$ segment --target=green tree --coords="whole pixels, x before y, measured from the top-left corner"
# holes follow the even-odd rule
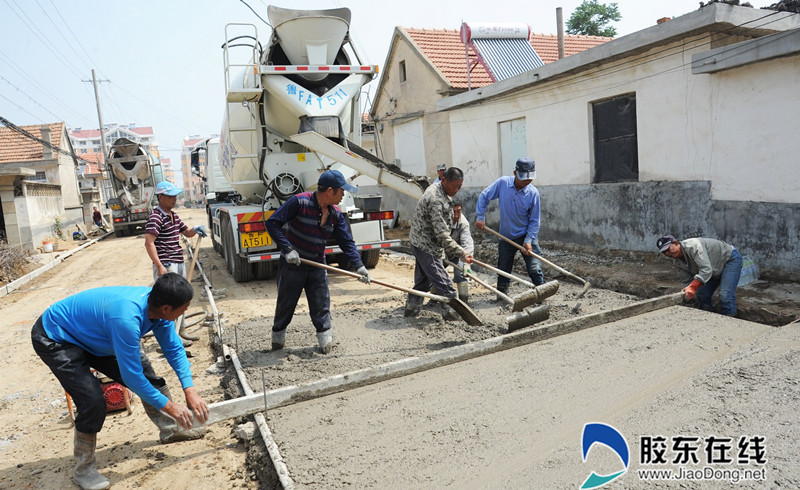
[[[616,28],[612,26],[606,26],[609,22],[618,21],[621,19],[617,3],[603,4],[598,2],[598,0],[585,0],[576,9],[572,14],[567,22],[567,33],[609,37],[614,37],[616,34]]]

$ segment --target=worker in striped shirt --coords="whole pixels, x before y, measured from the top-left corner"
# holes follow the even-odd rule
[[[174,272],[186,278],[183,250],[180,244],[180,235],[190,238],[196,235],[203,237],[208,236],[205,227],[201,224],[190,229],[173,210],[177,202],[177,196],[184,190],[167,181],[162,181],[156,187],[155,193],[158,201],[158,206],[154,208],[149,217],[145,227],[145,248],[153,264],[153,275],[155,281],[160,276],[168,272]],[[182,315],[175,323],[178,333],[182,331],[184,320]],[[191,341],[183,339],[184,346],[191,346]]]

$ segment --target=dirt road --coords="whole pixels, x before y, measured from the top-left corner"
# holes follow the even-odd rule
[[[0,299],[0,311],[3,317],[0,341],[4,347],[0,395],[0,488],[77,489],[72,483],[72,430],[63,391],[52,374],[31,349],[30,328],[38,316],[52,303],[81,290],[110,285],[152,285],[152,269],[144,250],[143,236],[131,237],[105,239],[72,256],[49,272]],[[157,429],[144,414],[141,403],[136,401],[131,417],[121,413],[109,416],[98,438],[97,467],[111,482],[115,489],[143,488],[160,489],[196,489],[200,481],[203,488],[257,488],[257,483],[250,480],[246,471],[244,445],[231,435],[232,423],[214,425],[204,439],[168,445],[159,445]],[[214,363],[205,333],[189,350],[195,356],[190,359],[198,391],[211,403],[224,400],[219,376],[204,373]],[[145,345],[157,373],[167,378],[173,393],[180,392],[179,385],[166,361],[155,350],[155,340],[150,340]],[[182,217],[188,224],[201,224],[202,212],[183,210]],[[195,299],[189,312],[201,311],[202,302]]]

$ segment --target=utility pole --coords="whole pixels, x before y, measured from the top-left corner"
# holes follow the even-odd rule
[[[108,171],[107,177],[101,180],[101,202],[106,202],[110,194],[104,181],[111,178],[110,169],[105,166],[105,160],[107,157],[108,153],[106,145],[106,141],[98,90],[98,83],[102,81],[96,79],[95,69],[92,69],[92,78],[91,82],[93,83],[99,126],[101,147],[102,155],[99,161],[101,166],[100,171],[103,172]],[[82,80],[85,82],[90,82],[87,80]],[[111,80],[103,80],[108,82]]]
[[[108,154],[106,144],[105,134],[100,103],[99,97],[98,86],[98,82],[101,82],[96,78],[95,69],[92,69],[92,80],[96,102],[97,111],[98,117],[101,140],[101,148],[103,156],[103,161],[105,164],[105,159]],[[110,80],[104,80],[107,82]]]

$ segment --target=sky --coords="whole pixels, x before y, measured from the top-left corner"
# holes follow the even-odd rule
[[[107,0],[0,0],[0,116],[19,126],[65,121],[69,128],[97,129],[99,125],[92,80],[92,68],[97,74],[103,122],[152,126],[162,155],[179,167],[182,141],[187,136],[205,137],[219,133],[224,109],[223,45],[227,23],[254,23],[262,46],[267,44],[271,30],[267,23],[267,0],[139,0],[126,2]],[[356,48],[368,63],[383,66],[395,26],[458,29],[462,22],[525,22],[537,33],[556,34],[556,8],[561,6],[565,23],[581,1],[522,0],[467,1],[442,0],[433,2],[422,0],[405,0],[390,3],[373,0],[285,0],[276,6],[299,9],[321,9],[345,7],[352,9],[351,32]],[[699,0],[616,0],[622,19],[614,25],[619,37],[655,25],[657,18],[679,16],[698,9]],[[758,8],[774,2],[751,2]],[[374,90],[377,78],[364,91]]]

